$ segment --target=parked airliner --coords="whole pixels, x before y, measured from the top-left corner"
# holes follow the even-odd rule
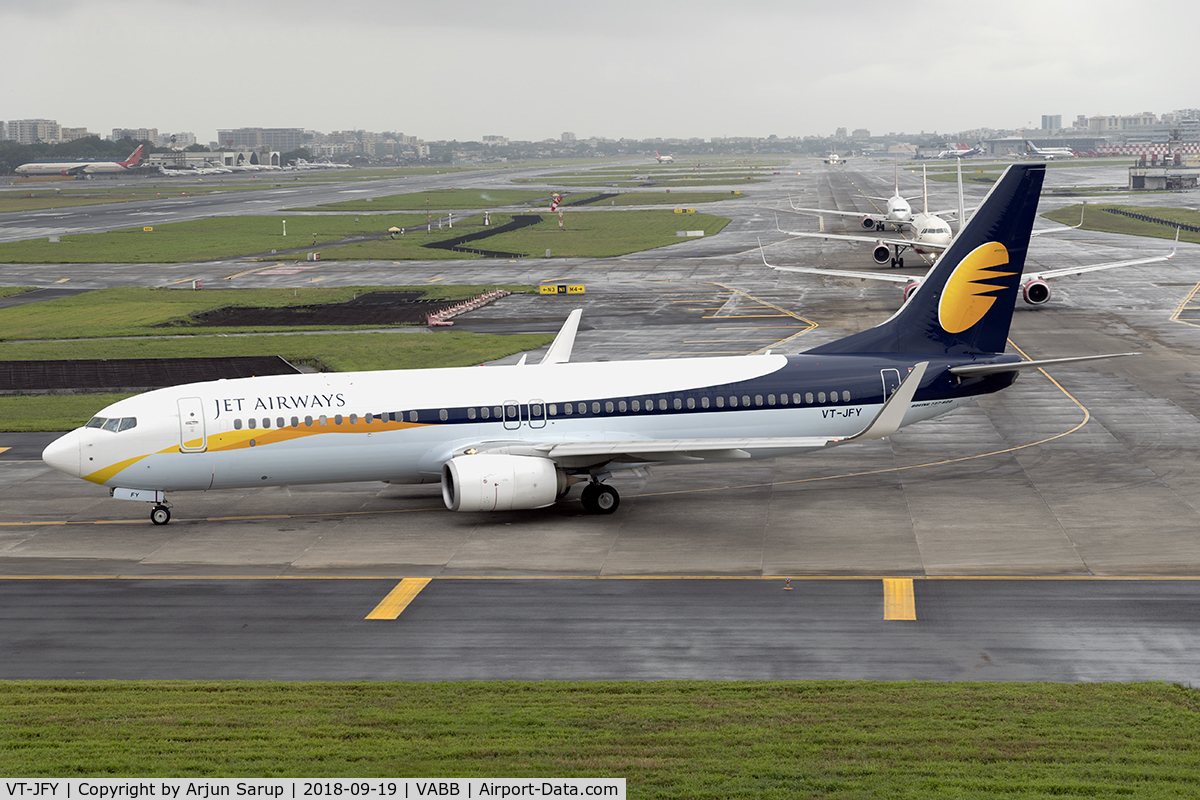
[[[792,207],[795,211],[812,214],[858,217],[863,228],[882,231],[886,228],[899,231],[912,226],[913,213],[909,201],[916,198],[906,198],[899,195],[898,164],[895,169],[894,193],[889,198],[866,196],[870,199],[886,201],[886,210],[881,214],[865,214],[861,212]]]
[[[660,155],[656,149],[654,156],[658,163],[673,163],[675,159],[670,155]]]
[[[137,166],[141,159],[145,145],[139,145],[125,161],[102,161],[86,160],[64,161],[35,161],[17,166],[14,170],[16,174],[25,176],[34,175],[57,175],[104,174],[125,172]]]
[[[1029,163],[1011,165],[908,303],[890,319],[873,328],[801,353],[619,362],[569,363],[581,311],[573,311],[540,364],[507,366],[272,376],[194,383],[145,393],[111,404],[86,424],[49,444],[42,459],[55,469],[110,488],[113,498],[150,501],[152,523],[169,522],[168,492],[373,480],[401,483],[441,483],[444,504],[455,512],[545,508],[563,498],[574,483],[585,483],[580,500],[590,513],[612,513],[620,497],[605,481],[615,472],[655,464],[771,458],[889,436],[904,425],[935,418],[1012,384],[1020,369],[1079,359],[1027,362],[1004,350],[1046,166]]]
[[[1040,148],[1035,145],[1029,140],[1025,140],[1025,152],[1026,156],[1034,158],[1041,158],[1045,160],[1050,160],[1066,158],[1074,158],[1078,157],[1078,153],[1072,149],[1064,147],[1050,148]]]

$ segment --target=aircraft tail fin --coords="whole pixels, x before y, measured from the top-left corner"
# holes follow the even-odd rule
[[[1004,351],[1046,169],[1043,163],[1010,165],[910,299],[894,316],[879,326],[807,351],[816,354],[885,353],[925,354],[1000,353]]]
[[[136,166],[140,162],[144,149],[144,145],[139,145],[124,162],[120,162],[121,166],[128,168]]]

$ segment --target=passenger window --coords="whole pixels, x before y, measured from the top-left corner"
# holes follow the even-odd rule
[[[732,409],[738,407],[738,401],[736,396],[731,396],[729,399],[729,405]]]
[[[439,412],[439,417],[441,421],[448,421],[448,409],[441,409]]]
[[[819,403],[826,403],[826,395],[823,391],[818,393],[817,397]]]
[[[719,395],[716,399],[716,408],[724,408],[724,397]]]
[[[549,416],[557,416],[557,404],[550,404],[548,408],[549,410]]]
[[[243,426],[243,421],[239,418],[234,420],[233,426],[234,430],[241,430]]]
[[[335,425],[339,426],[343,424],[343,416],[339,414],[334,416]]]
[[[639,412],[641,408],[640,401],[635,399],[631,401],[632,410],[635,412]]]
[[[505,413],[508,419],[517,419],[519,415],[517,406],[513,405],[509,405],[505,407]]]
[[[305,427],[311,427],[313,424],[313,416],[306,416],[304,420]]]
[[[625,400],[620,400],[618,403],[618,410],[623,413],[627,411],[627,404]]]
[[[614,409],[613,401],[607,401],[605,404],[605,411],[608,413],[612,413]]]
[[[709,408],[710,404],[709,398],[706,396],[701,397],[701,407],[706,409]]]
[[[814,403],[814,398],[812,392],[806,392],[805,395],[805,403],[810,404]]]
[[[271,422],[270,418],[262,418],[262,428],[267,429],[271,428]]]
[[[116,432],[120,421],[119,418],[106,419],[102,426],[103,431]]]
[[[541,404],[534,404],[530,406],[530,412],[531,416],[536,417],[541,417],[543,413]]]
[[[763,406],[763,397],[760,395],[755,395],[755,405],[759,407]]]
[[[320,415],[318,419],[319,425],[323,427],[328,425],[328,417],[325,415]]]
[[[586,414],[587,407],[586,403],[580,402],[578,405],[578,414]]]
[[[357,424],[358,420],[358,414],[350,414],[349,417],[349,424],[353,425]]]
[[[663,411],[667,410],[667,400],[664,398],[660,398],[658,402],[659,410]]]
[[[299,421],[298,417],[293,416],[291,419],[291,427],[295,428],[300,426],[299,425]]]
[[[490,419],[490,409],[487,407],[483,407],[480,409],[481,419]]]
[[[675,410],[681,410],[682,406],[682,402],[680,398],[677,397],[673,399],[672,405]]]
[[[374,413],[368,412],[365,416],[365,420],[366,424],[371,424],[374,420]]]
[[[285,420],[282,416],[276,419],[276,427],[281,428],[285,427]]]
[[[137,423],[136,418],[129,417],[131,418],[121,418],[118,431],[124,431],[136,427]]]
[[[851,393],[847,390],[842,391],[842,398],[844,402],[850,402],[851,398]]]
[[[749,408],[750,402],[750,398],[747,394],[746,396],[742,396],[742,405]]]
[[[247,421],[249,429],[255,429],[257,426],[257,418],[249,418]]]
[[[601,407],[599,402],[592,402],[592,413],[596,414],[600,413]]]
[[[106,421],[104,418],[94,417],[86,423],[85,428],[101,428]]]
[[[501,419],[503,415],[502,408],[498,406],[493,408],[493,416],[498,419]]]
[[[565,415],[570,416],[573,412],[573,407],[571,403],[564,403],[564,409]]]
[[[785,393],[781,393],[780,398],[779,396],[779,401],[781,405],[788,405],[788,395]]]
[[[689,409],[694,409],[696,404],[695,403],[695,399],[692,397],[688,397],[686,402]]]
[[[767,402],[769,406],[774,406],[776,402],[775,395],[770,393],[767,397]]]
[[[654,402],[653,398],[646,398],[645,403],[645,409],[648,411],[653,411],[655,406],[654,407]]]
[[[418,411],[412,409],[409,413],[409,422],[418,422]]]
[[[467,408],[467,413],[468,419],[474,420],[477,416],[475,407]]]

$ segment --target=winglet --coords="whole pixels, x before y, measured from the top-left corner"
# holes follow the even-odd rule
[[[899,429],[908,410],[917,389],[930,362],[919,362],[887,401],[873,420],[865,429],[843,441],[844,442],[863,439],[880,439],[891,435]]]
[[[582,309],[575,309],[570,314],[546,353],[539,365],[566,363],[569,361],[582,313]]]

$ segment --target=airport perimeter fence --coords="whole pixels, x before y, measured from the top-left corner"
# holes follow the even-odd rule
[[[1181,229],[1188,232],[1200,232],[1200,226],[1183,223],[1133,212],[1122,209],[1111,207],[1102,207],[1104,211],[1144,222],[1163,225],[1173,228]]]

